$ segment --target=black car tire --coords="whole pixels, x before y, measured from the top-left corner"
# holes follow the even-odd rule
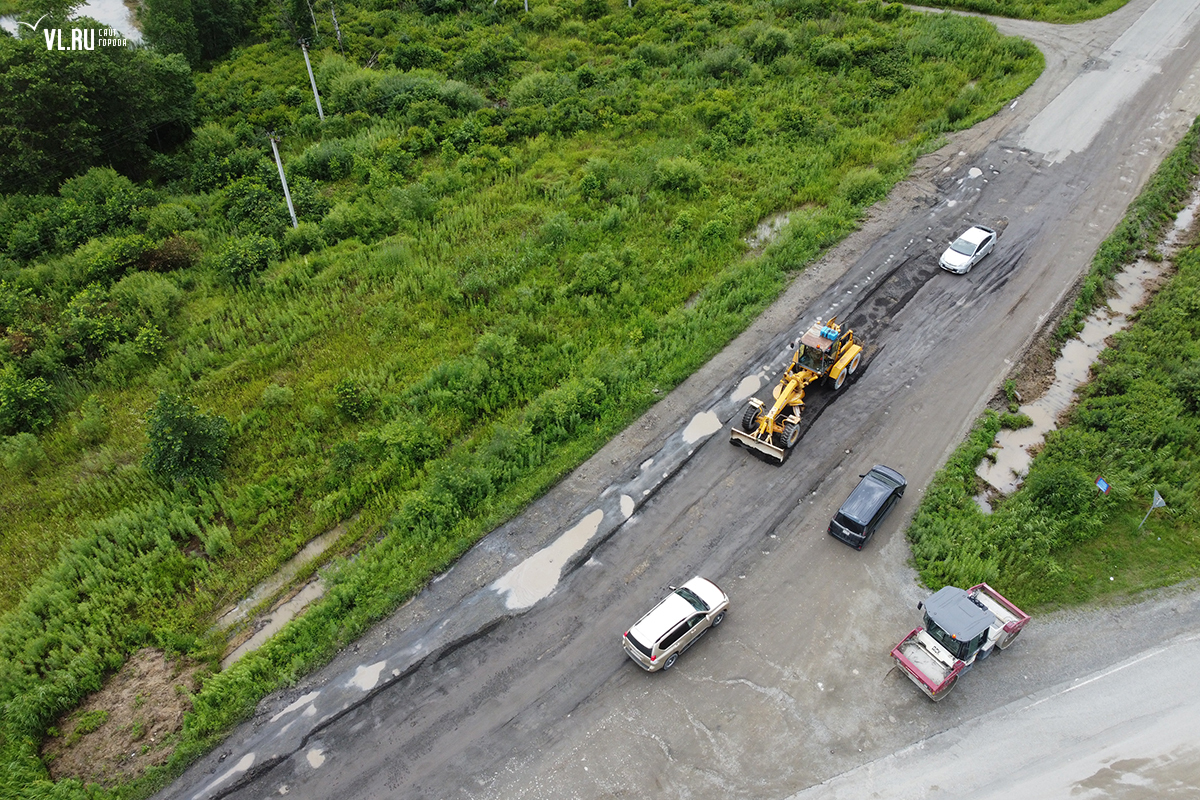
[[[663,670],[667,670],[671,668],[676,662],[678,658],[678,653],[669,656],[665,661],[662,668]]]
[[[716,615],[713,619],[711,623],[711,627],[717,627],[722,623],[725,616],[725,612],[723,611]]]

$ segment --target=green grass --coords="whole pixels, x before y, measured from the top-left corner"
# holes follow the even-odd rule
[[[515,5],[455,16],[338,7],[352,36],[346,56],[314,52],[328,120],[318,123],[298,54],[279,33],[197,76],[199,125],[189,144],[154,161],[158,183],[140,186],[100,169],[69,182],[59,196],[4,199],[0,368],[10,383],[43,378],[52,386],[51,422],[32,424],[45,457],[32,471],[0,474],[0,612],[0,699],[8,709],[0,733],[5,797],[75,797],[74,783],[49,784],[35,750],[42,733],[136,648],[152,643],[214,663],[221,644],[204,636],[214,614],[273,571],[317,533],[352,518],[330,564],[327,596],[259,651],[203,682],[172,763],[132,786],[98,796],[143,796],[214,742],[267,692],[290,684],[401,603],[487,532],[541,494],[717,352],[779,294],[791,275],[840,240],[941,135],[992,114],[1033,81],[1043,65],[1038,51],[977,19],[917,14],[882,4],[696,4],[666,2],[614,8],[592,20],[564,4],[527,16]],[[232,423],[227,457],[220,482],[160,487],[144,472],[144,416],[161,391],[180,393]],[[290,231],[261,129],[279,129],[302,230]],[[740,238],[767,215],[801,208],[780,240],[752,259]],[[283,253],[264,267],[241,257],[254,236],[267,236]],[[376,68],[356,67],[380,52]]]
[[[1126,595],[1200,576],[1200,478],[1200,315],[1200,252],[1192,246],[1175,256],[1176,273],[1102,355],[1066,426],[1048,435],[1020,490],[998,503],[992,515],[984,515],[971,499],[979,487],[974,472],[1003,419],[990,411],[932,482],[908,532],[921,580],[931,588],[988,581],[1027,608],[1040,609],[1080,603],[1115,594]],[[1108,277],[1136,258],[1140,248],[1151,248],[1189,195],[1200,163],[1200,120],[1159,168],[1112,236],[1101,247],[1095,261]],[[1167,508],[1154,510],[1141,533],[1137,529],[1156,490],[1166,500]],[[1099,474],[1113,487],[1102,495],[1093,484]]]

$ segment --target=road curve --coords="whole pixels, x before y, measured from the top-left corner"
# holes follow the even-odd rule
[[[1042,647],[1037,619],[1020,644],[964,679],[952,697],[935,706],[889,671],[888,648],[914,623],[919,596],[901,530],[929,479],[995,390],[1009,365],[1078,276],[1151,172],[1200,111],[1196,0],[1136,0],[1106,19],[1067,28],[998,20],[1000,29],[1033,38],[1047,55],[1047,71],[1023,98],[928,157],[858,232],[802,275],[749,331],[524,514],[488,537],[443,578],[319,674],[264,702],[255,716],[159,797],[420,797],[787,796],[1081,674],[1101,670],[1151,643],[1114,634],[1117,645],[1083,654]],[[789,339],[814,318],[838,313],[870,347],[871,363],[839,397],[813,397],[824,409],[788,464],[773,468],[711,433],[737,414],[751,375],[766,392]],[[699,572],[715,579],[732,597],[731,617],[666,674],[643,675],[621,653],[618,636],[666,587]],[[912,488],[894,516],[863,552],[855,552],[823,535],[824,525],[859,473],[878,461],[904,471]],[[1002,229],[996,252],[965,277],[939,272],[935,255],[960,228],[978,220]],[[1078,85],[1112,102],[1087,104],[1090,138],[1077,130]],[[1143,30],[1182,31],[1170,49],[1156,48]],[[1171,618],[1182,636],[1192,617]],[[1022,664],[1028,650],[1045,657]],[[663,469],[664,447],[675,460]]]

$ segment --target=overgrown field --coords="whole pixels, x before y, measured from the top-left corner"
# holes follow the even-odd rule
[[[44,191],[48,174],[6,166],[29,190],[0,202],[0,431],[5,469],[0,476],[0,699],[4,797],[84,797],[74,782],[50,783],[37,750],[48,728],[137,648],[150,644],[213,661],[223,644],[205,636],[213,617],[325,528],[353,518],[336,551],[358,557],[329,567],[327,596],[262,649],[203,683],[171,764],[136,784],[94,796],[140,796],[178,770],[270,692],[311,668],[418,589],[499,521],[516,512],[719,350],[780,292],[788,276],[840,239],[941,134],[987,117],[1031,83],[1043,64],[1037,50],[977,19],[912,13],[897,5],[789,0],[772,3],[536,3],[530,13],[508,0],[495,6],[430,1],[398,9],[338,4],[342,46],[323,17],[313,57],[327,120],[319,122],[295,37],[304,17],[238,18],[261,42],[232,51],[106,53],[88,68],[162,78],[169,91],[142,98],[174,133],[122,173],[98,166]],[[102,134],[104,104],[85,104],[87,74],[34,39],[0,41],[0,58],[43,81],[73,82],[93,139],[67,163],[101,163],[118,133]],[[741,237],[767,214],[794,209],[786,234],[763,253],[749,253]],[[278,131],[299,227],[292,229],[266,135]],[[189,96],[175,80],[187,63],[206,65]],[[7,147],[35,147],[18,136]]]
[[[967,586],[987,580],[1022,605],[1041,607],[1083,602],[1102,595],[1123,594],[1174,583],[1200,575],[1200,250],[1193,245],[1173,259],[1177,272],[1125,331],[1114,336],[1071,413],[1069,424],[1048,436],[1044,449],[1034,458],[1023,486],[985,516],[973,500],[979,485],[975,472],[1000,426],[1000,418],[990,411],[931,483],[908,533],[922,580],[933,589],[949,584]],[[1123,266],[1154,247],[1190,194],[1200,161],[1200,121],[1159,169],[1112,236],[1100,248],[1066,332],[1103,299],[1104,284]],[[1141,531],[1137,530],[1157,489],[1167,506],[1152,513]],[[1102,475],[1113,488],[1102,495],[1093,482]]]

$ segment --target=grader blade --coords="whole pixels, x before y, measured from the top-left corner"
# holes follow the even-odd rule
[[[751,448],[769,457],[780,465],[786,460],[789,451],[776,445],[769,441],[764,441],[758,438],[752,433],[747,433],[734,426],[730,432],[730,443],[737,445],[743,445]]]

